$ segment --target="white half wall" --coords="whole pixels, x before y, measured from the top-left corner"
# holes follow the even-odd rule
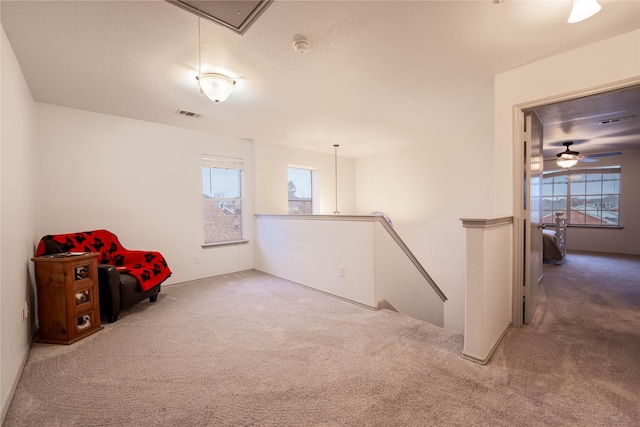
[[[30,259],[34,254],[37,224],[37,160],[36,107],[16,57],[2,28],[0,79],[1,102],[0,113],[1,130],[0,135],[0,312],[1,319],[0,348],[1,373],[0,378],[0,400],[2,407],[1,420],[5,414],[29,350],[36,316],[34,269]],[[23,312],[24,302],[28,302],[29,318],[24,319]]]
[[[381,223],[381,218],[376,216],[316,215],[256,215],[256,269],[372,308],[377,308],[380,301],[384,300],[400,312],[431,323],[437,326],[443,326],[444,300],[422,274],[399,239]]]
[[[414,265],[412,260],[396,242],[394,238],[380,222],[374,222],[375,240],[375,276],[375,300],[379,303],[384,300],[396,310],[401,313],[406,314],[417,319],[423,320],[440,327],[444,327],[444,308],[446,304],[435,291],[419,269]]]
[[[356,302],[373,308],[377,307],[374,278],[374,229],[375,221],[363,221],[339,220],[340,216],[332,216],[326,220],[314,215],[306,219],[294,216],[279,216],[259,215],[256,219],[256,244],[255,269]]]
[[[225,138],[203,132],[46,104],[38,104],[39,175],[40,221],[39,236],[103,228],[114,232],[127,249],[156,250],[164,255],[173,273],[166,283],[171,284],[253,268],[253,143],[245,140]],[[245,162],[245,217],[246,233],[249,243],[203,248],[201,154],[240,158]],[[199,256],[199,264],[194,264],[194,256]]]
[[[512,317],[511,308],[512,293],[509,287],[504,285],[511,280],[512,239],[512,217],[486,219],[462,219],[467,238],[467,256],[465,306],[465,327],[463,357],[482,364],[487,363],[503,335],[510,325]]]

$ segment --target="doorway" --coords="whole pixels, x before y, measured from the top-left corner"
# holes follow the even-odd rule
[[[531,199],[528,171],[535,167],[526,143],[528,138],[526,112],[534,112],[543,119],[543,158],[551,158],[561,151],[563,141],[575,140],[582,154],[603,154],[607,152],[629,149],[636,143],[635,149],[640,147],[640,100],[630,106],[631,112],[620,108],[616,99],[624,96],[633,100],[640,99],[640,87],[636,78],[635,81],[615,84],[574,94],[554,97],[541,102],[532,102],[514,107],[514,129],[520,129],[514,136],[514,230],[513,316],[512,323],[514,327],[519,327],[528,322],[527,315],[526,299],[531,291],[530,273],[535,266],[531,264],[538,261],[531,254],[535,244],[532,238],[530,215],[528,210]],[[611,121],[621,125],[613,132],[607,130],[597,123]],[[547,132],[551,122],[554,127],[553,132]],[[530,301],[535,306],[536,300]]]

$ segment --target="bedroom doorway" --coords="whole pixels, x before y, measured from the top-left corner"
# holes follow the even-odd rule
[[[557,110],[565,119],[570,117],[576,121],[586,118],[581,110],[571,111],[572,101],[584,100],[594,95],[603,95],[627,89],[639,88],[640,78],[628,80],[568,94],[555,96],[514,106],[513,110],[514,126],[514,141],[513,155],[514,161],[514,239],[512,311],[512,326],[519,327],[530,322],[535,308],[535,290],[531,285],[535,281],[535,270],[538,264],[536,244],[538,239],[531,239],[538,234],[532,228],[538,227],[531,218],[527,203],[531,203],[532,191],[536,190],[535,186],[531,190],[531,178],[528,174],[536,165],[528,152],[532,148],[524,143],[528,140],[526,113],[547,108]],[[591,110],[588,118],[611,115],[606,103],[595,102],[590,105]],[[581,135],[577,141],[581,148],[576,151],[584,151],[591,139],[598,139],[593,136]],[[546,136],[543,131],[542,140],[543,158],[550,156]],[[566,140],[575,140],[570,127],[565,125],[562,130],[566,133]],[[554,155],[562,149],[554,146],[550,147]],[[540,162],[540,174],[542,174],[544,162]],[[526,298],[529,300],[531,311],[527,307]],[[568,240],[572,239],[569,231]],[[530,298],[533,291],[534,298]],[[542,226],[539,233],[542,235]]]

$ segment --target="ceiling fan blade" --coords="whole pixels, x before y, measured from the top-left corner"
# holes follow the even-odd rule
[[[597,158],[585,157],[580,157],[579,159],[578,157],[578,162],[585,163],[591,163],[598,162],[598,160]]]
[[[585,154],[583,157],[586,158],[597,158],[604,157],[617,156],[623,154],[620,152],[609,152],[607,153]]]

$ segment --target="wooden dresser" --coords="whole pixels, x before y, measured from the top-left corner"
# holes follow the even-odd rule
[[[59,344],[70,344],[102,329],[100,325],[100,316],[97,262],[98,253],[63,253],[32,258],[35,264],[39,325],[39,342]]]

